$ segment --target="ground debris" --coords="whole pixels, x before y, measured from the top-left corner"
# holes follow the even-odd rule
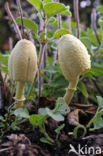
[[[42,151],[42,148],[37,145],[33,144],[31,144],[30,140],[23,134],[15,135],[17,134],[12,134],[6,137],[7,141],[6,142],[1,144],[0,147],[0,156],[4,156],[5,154],[5,156],[9,155],[10,156],[15,156],[13,155],[18,156],[40,156],[38,155],[43,156],[49,156],[49,155],[46,151],[45,153],[43,149]]]

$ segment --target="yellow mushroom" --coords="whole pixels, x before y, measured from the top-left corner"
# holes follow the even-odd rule
[[[23,39],[19,41],[18,41],[11,53],[8,62],[8,67],[9,75],[12,80],[17,81],[16,95],[15,99],[16,103],[15,108],[18,108],[23,106],[23,103],[25,99],[24,95],[24,91],[25,83],[28,82],[33,82],[34,79],[36,74],[37,68],[37,58],[36,49],[32,42],[28,40],[24,39]]]
[[[69,86],[66,91],[66,93],[64,97],[64,101],[65,100],[67,104],[69,104],[76,89],[77,85],[80,75],[82,75],[88,71],[91,67],[90,55],[88,53],[86,48],[82,42],[78,39],[72,35],[68,34],[61,37],[58,43],[58,57],[61,69],[65,78],[69,81]]]

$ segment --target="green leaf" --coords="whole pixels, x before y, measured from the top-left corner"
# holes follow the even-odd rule
[[[44,4],[52,2],[52,0],[44,0],[43,3]]]
[[[61,4],[62,3],[51,2],[44,5],[44,11],[48,18],[57,14],[61,14],[63,11],[67,11],[67,7],[66,9],[65,5]]]
[[[63,124],[59,126],[55,131],[58,135],[63,128],[64,128],[65,124]]]
[[[71,16],[71,11],[70,13],[69,7],[66,7],[66,10],[60,13],[62,15],[66,15]]]
[[[46,111],[48,115],[49,116],[54,119],[54,120],[59,122],[60,121],[64,121],[64,116],[62,115],[58,112],[55,113],[48,108],[46,108]]]
[[[71,34],[68,30],[64,29],[60,29],[56,31],[54,35],[54,39],[58,39],[62,36],[66,34]]]
[[[30,123],[34,126],[36,127],[42,125],[47,118],[47,115],[42,116],[36,115],[31,115],[29,119]]]
[[[58,98],[56,102],[56,106],[54,110],[53,111],[54,113],[58,113],[58,112],[64,115],[65,115],[70,112],[70,108],[69,107],[64,100],[64,98],[60,98],[62,97]]]
[[[47,138],[42,137],[41,139],[40,137],[40,141],[43,143],[46,143],[51,145],[53,144],[46,139]]]
[[[0,64],[7,65],[8,63],[8,61],[9,55],[6,55],[0,54]]]
[[[8,67],[4,66],[2,67],[1,68],[4,73],[8,74]]]
[[[2,122],[0,122],[0,128],[6,127],[4,126],[6,125]]]
[[[103,66],[93,66],[90,71],[91,71],[91,73],[95,76],[103,76]]]
[[[40,0],[26,0],[33,5],[38,11],[42,10],[43,5],[42,7],[42,1]]]
[[[102,116],[103,114],[103,110],[100,112],[98,112],[94,120],[93,121],[94,128],[92,129],[94,130],[98,129],[103,128],[103,120]]]
[[[37,34],[38,29],[36,24],[30,20],[26,18],[23,18],[23,22],[24,26],[28,28],[34,32],[34,34]],[[22,19],[18,18],[16,20],[17,23],[21,24],[21,20]]]
[[[10,126],[12,130],[17,131],[15,130],[20,130],[20,128],[16,125],[17,123],[16,122],[12,122]]]
[[[97,8],[99,12],[103,12],[103,6],[101,5],[99,6],[97,7],[99,8]]]
[[[68,106],[65,102],[63,98],[58,98],[56,102],[56,105],[55,109],[51,110],[48,108],[40,108],[39,110],[39,114],[42,115],[47,115],[54,119],[55,120],[59,122],[60,121],[64,121],[64,116],[62,116],[70,112],[70,108]]]
[[[103,16],[103,6],[101,5],[99,6],[98,6],[97,10],[98,8],[98,11],[99,15]]]
[[[88,33],[87,31],[88,35],[88,37],[89,37],[91,41],[94,46],[98,46],[98,42],[94,33],[92,29],[88,29]]]
[[[15,110],[14,113],[15,116],[23,118],[29,118],[29,113],[27,109],[25,108],[19,108]]]
[[[0,119],[1,121],[5,121],[3,116],[0,115]]]
[[[103,98],[100,96],[96,96],[98,105],[98,107],[103,109]]]
[[[80,82],[79,85],[79,89],[86,98],[88,97],[88,93],[85,85],[83,82]]]
[[[81,37],[81,40],[87,48],[89,52],[90,51],[91,53],[91,41],[89,37]]]
[[[51,17],[48,22],[50,24],[52,24],[56,22],[56,18],[55,17]]]

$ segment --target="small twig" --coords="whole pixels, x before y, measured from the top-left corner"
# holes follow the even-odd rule
[[[17,102],[13,102],[8,108],[8,113],[9,115],[10,111],[12,108],[16,103]]]
[[[11,51],[13,48],[13,40],[10,36],[9,38],[9,50]]]
[[[23,39],[25,35],[24,30],[23,20],[23,16],[21,4],[20,0],[17,0],[17,3],[19,10],[21,18],[21,25],[22,27]]]
[[[7,147],[9,148],[1,149],[0,148],[0,153],[6,151],[10,150],[9,151],[14,147]]]
[[[67,18],[68,22],[68,28],[70,32],[72,32],[71,27],[71,16],[68,16],[68,20]]]
[[[97,28],[96,25],[96,8],[94,8],[92,9],[91,18],[91,27],[93,30],[95,34],[97,40],[100,46],[100,44],[101,44],[99,39],[98,36],[96,29]]]
[[[43,24],[42,22],[43,25],[42,26],[43,28],[42,33],[44,33],[44,36],[40,44],[40,55],[38,63],[38,85],[39,93],[38,97],[40,100],[41,92],[41,64],[44,52],[46,43],[45,41],[46,37],[45,33],[46,35],[46,26],[47,22],[45,17],[43,17],[43,22],[42,20]]]
[[[41,93],[41,69],[38,61],[38,88],[39,92],[38,95],[38,99],[40,99]]]
[[[9,5],[7,1],[5,4],[5,8],[8,14],[12,20],[14,24],[18,34],[20,40],[21,38],[22,40],[22,36],[18,26],[9,8]]]
[[[42,59],[42,58],[44,51],[45,43],[42,43],[41,48],[40,56],[39,61],[38,65],[39,64],[40,67]]]
[[[76,22],[77,34],[77,38],[80,38],[80,33],[79,20],[79,0],[73,0],[74,8],[74,14]]]

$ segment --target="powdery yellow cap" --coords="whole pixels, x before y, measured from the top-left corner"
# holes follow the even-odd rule
[[[24,39],[23,39],[19,41],[18,41],[11,53],[11,54],[8,61],[8,69],[10,78],[16,81],[33,82],[34,78],[36,74],[37,68],[37,58],[36,49],[32,42],[28,40]]]
[[[66,79],[70,81],[74,80],[79,76],[85,73],[91,68],[91,64],[90,55],[88,53],[86,48],[82,42],[78,39],[72,35],[68,34],[63,36],[62,36],[59,41],[58,44],[58,56],[61,69]]]

